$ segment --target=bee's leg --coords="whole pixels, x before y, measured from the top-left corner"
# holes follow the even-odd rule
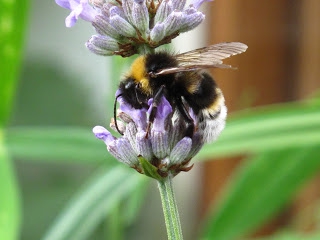
[[[116,111],[117,113],[117,107],[116,109],[117,105],[117,99],[122,96],[122,94],[118,94],[120,95],[116,96],[114,103],[114,118],[116,130],[122,135],[123,135],[123,132],[119,130],[119,128],[117,122],[117,116]]]
[[[184,119],[186,123],[186,129],[185,136],[192,138],[194,131],[195,125],[194,127],[194,122],[192,118],[186,108],[182,101],[181,97],[178,97],[175,99],[177,108],[181,115]]]
[[[151,126],[156,116],[157,108],[160,102],[161,98],[164,94],[164,91],[165,87],[166,86],[162,85],[157,92],[153,98],[152,108],[148,119],[148,123],[146,133],[145,139],[146,137],[147,139],[151,128]]]

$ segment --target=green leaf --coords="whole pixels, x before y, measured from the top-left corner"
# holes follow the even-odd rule
[[[148,161],[142,157],[139,157],[139,161],[143,170],[143,173],[147,176],[155,179],[160,181],[164,178],[160,176],[158,172],[158,169]]]
[[[204,239],[212,239],[223,240],[236,239],[249,231],[254,229],[269,218],[287,202],[301,185],[318,171],[320,167],[320,148],[305,148],[303,149],[288,150],[273,152],[268,152],[261,154],[242,165],[234,177],[227,191],[220,200],[215,210],[211,216],[205,230]]]
[[[141,176],[131,169],[118,166],[98,173],[90,180],[87,186],[83,189],[69,202],[67,207],[60,215],[43,239],[48,240],[76,240],[87,239],[101,221],[112,212],[114,207],[118,207],[118,203],[130,196],[133,191],[147,180],[147,178]]]
[[[118,162],[112,157],[111,157],[102,141],[96,139],[90,128],[59,127],[18,127],[16,128],[12,128],[8,130],[7,137],[8,151],[14,156],[23,159],[28,159],[46,161],[54,160],[65,161],[71,161],[93,163],[104,161],[105,162],[114,163]]]
[[[119,202],[116,206],[115,205],[108,216],[107,227],[105,230],[105,239],[122,240],[124,239],[125,231],[124,216],[122,212],[121,211],[121,202]]]
[[[256,239],[257,240],[319,240],[320,238],[320,233],[305,234],[299,233],[276,233],[278,234],[273,234],[273,235],[269,237]]]
[[[0,222],[0,239],[13,240],[18,239],[20,223],[20,208],[19,197],[12,166],[6,147],[4,145],[3,133],[2,128],[7,122],[15,89],[16,81],[19,70],[21,57],[24,30],[26,23],[26,18],[28,1],[0,1],[0,74],[1,78],[0,83],[0,150]]]
[[[126,225],[130,225],[131,224],[135,221],[138,214],[141,209],[141,208],[144,203],[145,196],[147,192],[148,188],[149,187],[147,187],[150,182],[151,181],[145,181],[136,188],[135,191],[131,194],[130,199],[127,200],[129,201],[126,201],[123,212],[123,216],[125,216]]]
[[[20,226],[20,204],[19,197],[16,180],[14,174],[12,165],[9,157],[3,144],[3,139],[2,131],[0,131],[0,239],[11,240],[18,239]]]
[[[263,107],[259,109],[252,110],[246,113],[239,114],[228,121],[225,129],[219,138],[217,142],[205,146],[197,157],[204,159],[207,158],[236,155],[271,150],[279,150],[289,148],[315,146],[320,146],[320,115],[319,106],[314,104],[294,103]]]
[[[114,240],[121,239],[125,239],[125,230],[136,221],[142,206],[146,202],[144,201],[147,191],[147,186],[151,181],[142,181],[130,194],[130,198],[125,199],[124,204],[123,202],[119,202],[112,212],[108,217],[108,225],[106,229],[106,239],[110,239]]]
[[[23,38],[26,24],[26,18],[28,7],[28,1],[0,1],[0,67],[0,74],[1,78],[0,83],[0,127],[6,124],[11,107],[11,104],[15,90],[17,76],[19,72],[22,48],[24,37]]]

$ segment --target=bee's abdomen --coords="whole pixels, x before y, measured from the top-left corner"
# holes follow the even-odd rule
[[[184,97],[197,116],[197,120],[196,124],[199,131],[202,133],[204,142],[210,142],[215,141],[220,134],[224,128],[227,114],[227,109],[225,105],[224,97],[221,90],[217,86],[214,80],[209,74],[205,72],[201,72],[196,75],[201,78],[189,85],[186,92],[187,92]]]
[[[183,80],[184,82],[185,92],[181,94],[185,99],[196,114],[201,110],[208,108],[215,108],[215,103],[218,97],[217,86],[213,79],[208,73],[204,72],[198,73],[199,72],[195,72],[188,74],[184,75],[185,79]]]
[[[227,109],[225,105],[223,105],[225,104],[221,105],[219,110],[212,118],[209,114],[208,116],[208,111],[204,110],[200,111],[198,115],[199,119],[198,124],[197,122],[198,131],[200,131],[202,135],[203,139],[203,141],[208,143],[216,140],[224,128],[227,115]],[[200,115],[202,116],[202,120],[200,120]]]

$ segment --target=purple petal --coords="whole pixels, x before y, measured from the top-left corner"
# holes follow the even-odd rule
[[[127,138],[131,145],[134,150],[135,150],[137,156],[138,154],[139,156],[139,152],[137,151],[136,144],[136,140],[137,128],[134,122],[129,122],[126,126],[123,137]]]
[[[95,126],[92,131],[93,131],[93,132],[97,138],[103,140],[107,146],[109,145],[117,139],[108,131],[103,127],[101,126]]]
[[[189,108],[188,113],[189,111],[189,114],[193,120],[195,124],[197,124],[198,118],[197,116],[192,109],[193,108]]]
[[[174,10],[181,11],[183,10],[186,4],[186,0],[182,0],[176,1],[176,0],[171,2],[173,3]]]
[[[146,37],[146,34],[149,33],[149,14],[147,6],[145,0],[134,0],[134,2],[132,4],[132,12],[131,12],[133,23],[138,30],[139,30],[143,37]]]
[[[98,47],[90,41],[91,39],[85,43],[85,46],[92,52],[98,55],[106,56],[110,56],[114,55],[114,51],[109,50]]]
[[[151,132],[151,138],[150,138],[152,149],[154,154],[157,158],[162,159],[167,156],[168,152],[170,151],[169,146],[168,140],[168,136],[167,132],[163,131],[157,131],[153,129]]]
[[[117,39],[121,36],[120,35],[116,29],[111,25],[109,19],[106,17],[101,15],[97,15],[92,23],[93,26],[96,30],[98,34],[103,35],[109,36],[115,39]]]
[[[132,11],[132,2],[129,0],[122,0],[122,6],[127,19],[132,23],[133,22],[132,13],[131,15]]]
[[[58,5],[67,9],[71,10],[71,12],[67,17],[65,21],[67,27],[72,27],[76,22],[79,18],[79,17],[86,21],[92,22],[94,20],[94,16],[98,13],[97,12],[88,2],[88,0],[55,0]]]
[[[118,101],[120,104],[120,110],[124,112],[130,116],[135,123],[138,129],[138,131],[141,130],[145,130],[147,125],[147,118],[146,114],[147,110],[142,108],[143,109],[136,109],[126,102],[124,100],[122,97],[118,97]],[[120,90],[116,92],[120,92]]]
[[[192,142],[191,138],[187,137],[185,137],[179,141],[172,150],[169,157],[171,165],[172,164],[181,164],[186,158],[191,150]]]
[[[112,149],[117,153],[117,159],[122,162],[129,165],[131,167],[132,167],[136,166],[139,162],[138,158],[128,139],[124,138],[118,138],[116,142],[116,149]],[[108,148],[110,152],[111,148]]]
[[[164,38],[165,36],[165,27],[163,23],[161,23],[157,22],[153,28],[150,33],[150,37],[153,42],[158,42]]]
[[[56,4],[57,4],[62,7],[68,9],[72,10],[71,9],[71,5],[76,1],[64,0],[55,0]]]
[[[93,35],[89,40],[87,44],[91,45],[92,43],[93,47],[95,47],[99,49],[102,49],[110,52],[117,51],[119,50],[119,46],[116,40],[110,37],[106,36],[97,35]]]
[[[163,23],[165,27],[165,34],[168,35],[169,35],[177,31],[181,28],[181,25],[184,19],[184,13],[177,11],[172,11],[169,16],[165,19]]]
[[[190,4],[192,5],[197,9],[205,2],[211,2],[214,0],[191,0]]]
[[[157,108],[157,111],[155,119],[153,125],[153,129],[156,131],[165,131],[165,121],[168,115],[172,112],[172,108],[170,104],[165,97],[162,97],[160,102]],[[152,105],[153,99],[150,99],[148,103],[149,105],[148,114],[150,114],[152,109]]]
[[[174,9],[173,2],[170,0],[163,0],[158,8],[154,19],[155,23],[159,23],[164,21]]]
[[[192,7],[190,7],[183,12],[183,15],[180,26],[180,32],[186,32],[191,30],[198,26],[205,18],[205,15],[202,13],[198,11],[196,11],[196,9]]]
[[[110,11],[110,22],[111,24],[119,33],[120,34],[126,37],[132,37],[136,35],[136,31],[134,27],[129,23],[127,19],[120,15],[115,11]]]
[[[146,133],[145,131],[141,131],[136,134],[136,148],[138,152],[141,156],[149,161],[151,161],[153,157],[153,155],[150,138],[146,138]]]

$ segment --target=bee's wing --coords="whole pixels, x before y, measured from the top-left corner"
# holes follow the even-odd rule
[[[232,68],[232,66],[223,64],[222,60],[231,56],[245,52],[248,47],[244,44],[239,42],[224,42],[226,43],[221,43],[202,48],[179,54],[175,56],[179,64],[178,67],[163,69],[153,75],[161,75],[179,72],[186,71],[191,71],[206,68]]]
[[[207,67],[220,67],[222,64],[222,68],[231,67],[231,66],[223,64],[222,60],[234,55],[239,54],[246,51],[248,47],[244,44],[239,42],[224,42],[226,43],[221,43],[202,48],[191,51],[177,55],[176,54],[176,58],[179,63],[180,67],[202,66]]]

